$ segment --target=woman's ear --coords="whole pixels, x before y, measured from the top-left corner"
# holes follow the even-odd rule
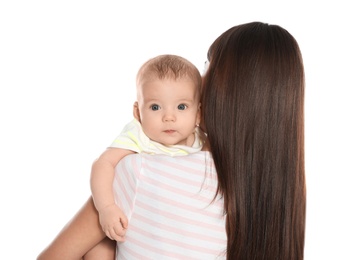
[[[136,101],[135,100],[133,107],[133,114],[134,118],[140,122],[141,121],[140,118],[140,114],[138,106],[138,102]]]

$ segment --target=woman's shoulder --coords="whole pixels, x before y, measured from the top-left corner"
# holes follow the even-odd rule
[[[200,151],[198,152],[182,156],[155,155],[145,154],[140,154],[139,156],[141,161],[142,168],[149,166],[149,168],[159,169],[163,171],[172,172],[179,171],[181,174],[185,172],[196,171],[203,174],[201,175],[204,176],[204,171],[214,168],[213,164],[213,160],[211,156],[210,152],[204,151]],[[137,157],[139,155],[134,155]]]
[[[210,152],[206,151],[200,151],[186,155],[179,156],[159,155],[153,155],[144,153],[138,154],[134,154],[134,156],[138,157],[138,156],[142,158],[142,160],[147,161],[171,162],[185,163],[190,162],[199,162],[204,163],[204,161],[208,159],[212,159]]]
[[[119,162],[118,167],[134,173],[135,177],[140,178],[138,177],[141,173],[146,175],[148,172],[153,175],[161,173],[168,174],[177,173],[181,175],[192,172],[204,177],[204,173],[207,172],[216,173],[212,157],[210,152],[206,151],[200,151],[187,155],[181,156],[157,155],[153,155],[145,153],[137,153],[128,155]]]

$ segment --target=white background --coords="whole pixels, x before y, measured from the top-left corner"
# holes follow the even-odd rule
[[[89,176],[91,163],[110,143],[120,131],[123,125],[132,118],[132,105],[135,98],[134,79],[139,66],[148,59],[158,54],[171,53],[186,57],[202,71],[208,47],[222,32],[237,24],[254,21],[261,21],[280,25],[292,33],[301,46],[306,72],[306,172],[308,196],[306,239],[306,259],[352,259],[351,242],[352,223],[351,202],[352,194],[351,171],[351,117],[351,76],[352,70],[351,9],[347,7],[347,1],[278,1],[197,1],[193,0],[163,1],[66,1],[15,1],[1,1],[0,8],[0,229],[1,242],[0,259],[34,259],[78,210],[89,196]]]

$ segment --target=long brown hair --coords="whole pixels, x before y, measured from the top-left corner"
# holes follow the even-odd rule
[[[286,30],[279,26],[253,22],[231,28],[218,37],[209,49],[209,67],[204,77],[202,100],[202,116],[210,148],[218,174],[218,192],[224,197],[224,210],[227,215],[226,228],[228,240],[227,245],[227,259],[241,259],[250,260],[259,259],[280,260],[303,259],[304,251],[306,192],[305,187],[304,140],[304,69],[300,49],[294,37]]]

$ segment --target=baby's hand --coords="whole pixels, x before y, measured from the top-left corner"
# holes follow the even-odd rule
[[[102,229],[109,238],[117,241],[122,242],[126,239],[124,238],[128,224],[128,222],[127,218],[121,209],[115,204],[112,204],[100,210],[99,211],[99,220],[102,227]]]

